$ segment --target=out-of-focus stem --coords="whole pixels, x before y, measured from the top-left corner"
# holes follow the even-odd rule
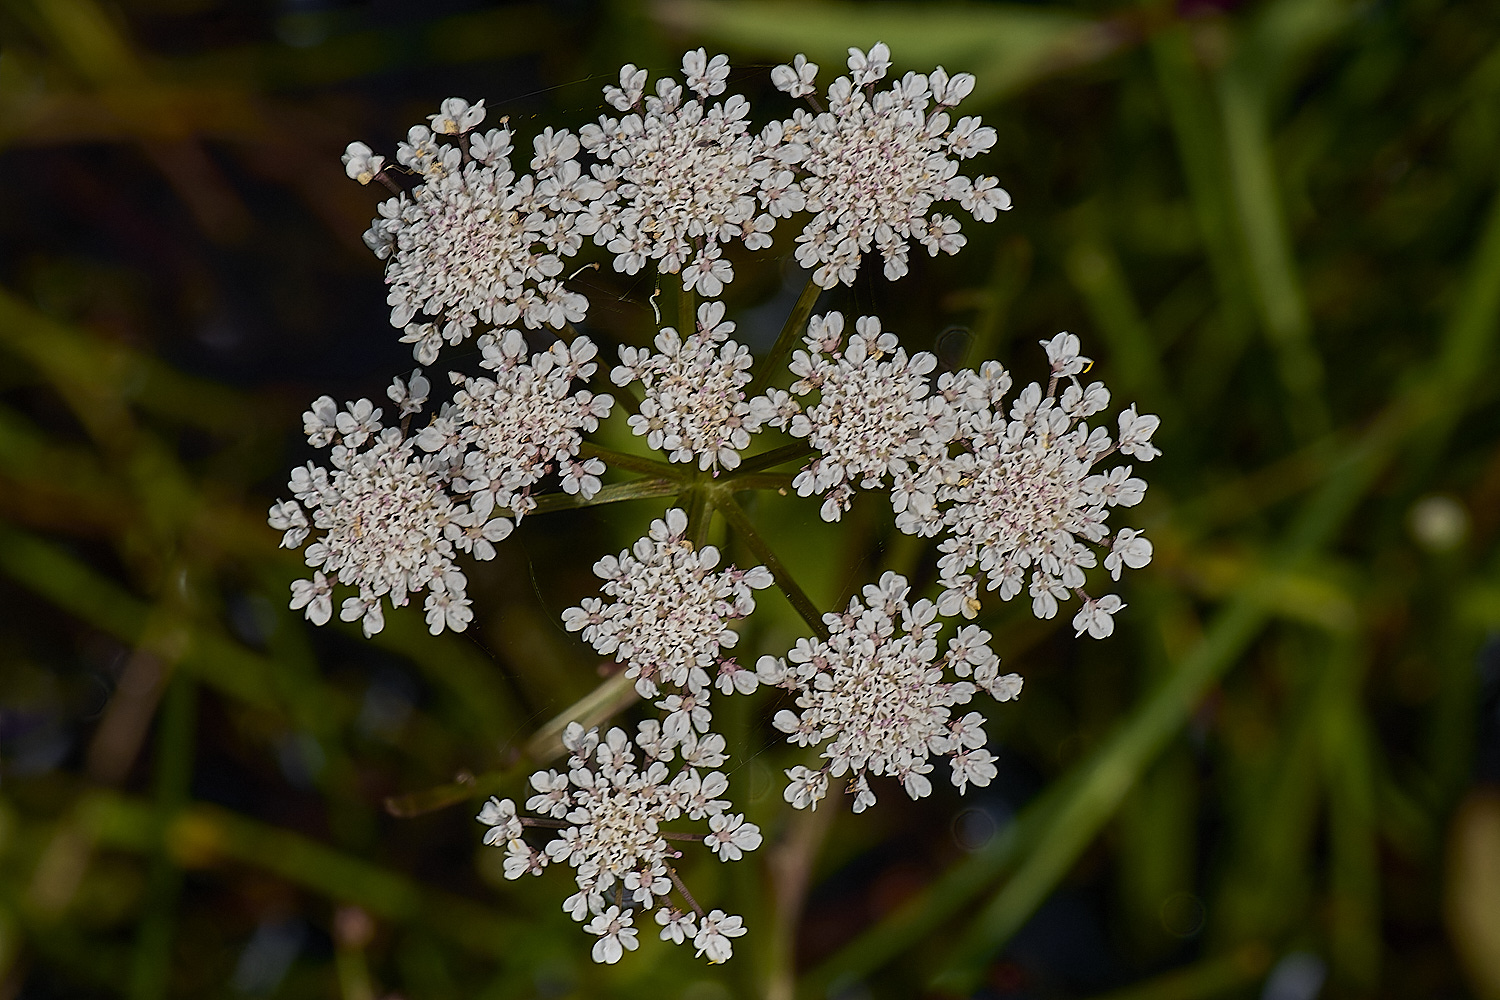
[[[794,1000],[796,993],[795,962],[795,945],[798,927],[814,864],[833,821],[837,803],[825,803],[821,810],[799,810],[794,813],[789,834],[776,848],[770,859],[772,882],[774,889],[774,913],[767,974],[766,1000]]]
[[[527,758],[536,763],[545,763],[562,755],[561,735],[569,723],[577,721],[586,729],[598,725],[638,699],[632,681],[623,671],[607,679],[588,694],[571,705],[541,727],[522,748]]]

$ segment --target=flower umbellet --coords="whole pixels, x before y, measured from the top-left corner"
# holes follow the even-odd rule
[[[308,443],[330,455],[297,469],[268,519],[313,571],[292,585],[291,604],[315,623],[359,620],[368,636],[419,593],[431,632],[465,629],[473,616],[462,563],[490,559],[540,511],[629,500],[658,503],[646,534],[615,555],[593,553],[600,591],[564,608],[560,624],[607,663],[608,681],[557,719],[562,741],[539,737],[526,746],[536,769],[523,802],[492,797],[478,814],[510,880],[567,864],[575,884],[562,906],[590,937],[595,962],[618,963],[650,932],[717,964],[749,929],[739,914],[701,905],[688,888],[704,856],[739,862],[762,845],[762,832],[729,799],[730,750],[714,699],[747,698],[765,686],[781,689],[767,722],[811,757],[785,771],[782,800],[807,810],[841,787],[862,814],[887,784],[921,800],[945,777],[960,793],[996,778],[998,757],[985,732],[986,713],[1021,694],[1021,676],[1002,672],[991,633],[975,622],[987,592],[1006,602],[1026,590],[1036,616],[1050,618],[1076,596],[1075,637],[1107,638],[1124,603],[1099,587],[1149,563],[1153,545],[1137,527],[1109,527],[1110,510],[1139,504],[1146,487],[1134,469],[1156,457],[1157,418],[1129,406],[1109,417],[1110,397],[1071,332],[1043,341],[1051,372],[1017,394],[999,362],[941,373],[933,353],[907,349],[877,315],[813,310],[879,253],[886,281],[903,277],[913,241],[933,255],[956,253],[967,241],[948,206],[987,224],[1011,203],[995,177],[964,175],[961,162],[990,150],[997,136],[976,117],[952,117],[975,80],[940,68],[891,80],[887,46],[849,50],[848,71],[817,97],[817,66],[800,55],[770,72],[774,87],[810,106],[756,127],[746,98],[729,92],[729,60],[699,48],[683,55],[682,82],[627,64],[604,93],[610,111],[576,134],[547,127],[531,138],[530,173],[516,174],[509,124],[486,130],[486,106],[453,97],[408,134],[392,162],[359,141],[348,144],[343,165],[351,180],[390,189],[366,238],[385,266],[392,320],[423,366],[388,387],[395,427],[370,400],[317,399],[303,417]],[[806,516],[826,532],[869,493],[887,493],[896,529],[926,541],[928,589],[887,571],[839,610],[826,613],[808,598],[737,496],[756,489],[813,499]],[[566,271],[575,264],[653,276],[680,298],[679,327],[654,322],[607,363],[585,330],[590,303]],[[778,341],[759,361],[741,342],[723,294],[740,269],[764,259],[782,220],[796,233],[786,251],[810,273]],[[813,634],[768,652],[753,619],[767,589],[779,589]],[[479,371],[432,371],[442,348],[465,344]],[[635,728],[595,726],[622,709],[620,696],[639,698]],[[724,551],[753,552],[749,569],[728,563]],[[716,517],[728,530],[724,545],[709,544]]]
[[[773,124],[766,137],[771,154],[792,168],[806,209],[814,214],[797,238],[797,259],[822,287],[853,283],[864,254],[878,249],[889,281],[906,274],[910,240],[918,241],[932,256],[957,253],[967,242],[953,216],[928,210],[938,202],[955,202],[978,221],[989,222],[1012,205],[1010,196],[993,177],[970,178],[958,172],[960,161],[990,150],[997,134],[977,117],[966,116],[953,123],[949,111],[972,92],[975,80],[969,73],[948,74],[939,66],[929,74],[909,73],[882,92],[875,89],[890,67],[890,51],[878,43],[867,52],[851,47],[847,64],[851,75],[837,78],[828,88],[826,109],[813,102],[813,111],[798,110],[789,120]],[[795,97],[812,97],[818,66],[799,54],[793,65],[779,65],[771,76],[777,87]]]
[[[576,160],[578,138],[549,129],[535,140],[534,174],[516,175],[510,163],[513,134],[507,126],[477,131],[486,116],[484,106],[451,97],[426,125],[413,126],[397,151],[397,163],[422,180],[411,191],[400,193],[383,203],[364,241],[385,263],[392,322],[422,364],[433,364],[444,342],[455,346],[471,336],[477,324],[504,331],[515,326],[560,328],[583,318],[588,300],[562,283],[563,258],[574,254],[593,229],[583,207],[603,193],[598,182],[583,174]],[[384,159],[357,141],[344,154],[348,175],[364,184],[383,175]]]
[[[938,636],[942,628],[936,606],[929,600],[910,601],[907,579],[889,571],[850,602],[843,614],[825,615],[829,639],[800,640],[785,658],[762,656],[756,666],[760,681],[794,691],[800,714],[783,708],[772,721],[796,745],[819,747],[828,764],[816,772],[802,765],[788,770],[785,799],[796,808],[813,807],[829,790],[829,779],[852,775],[848,785],[855,812],[861,812],[877,801],[868,776],[894,776],[913,800],[930,794],[931,756],[949,757],[953,785],[962,792],[969,785],[986,786],[997,773],[979,712],[953,718],[953,708],[967,704],[979,689],[1001,702],[1018,696],[1023,683],[1017,674],[999,674],[998,659],[988,645],[990,634],[972,625],[959,630],[940,657]]]
[[[672,844],[688,839],[700,841],[723,862],[736,861],[763,842],[759,828],[730,810],[728,778],[719,769],[726,761],[721,735],[689,736],[672,747],[662,740],[655,720],[646,720],[633,740],[620,728],[612,728],[603,736],[574,722],[561,737],[569,754],[566,773],[550,770],[533,773],[526,808],[538,816],[519,818],[514,802],[491,798],[477,818],[490,827],[485,842],[506,848],[505,875],[511,879],[542,872],[551,862],[572,866],[577,891],[563,902],[563,910],[600,939],[593,947],[593,960],[610,964],[635,947],[634,911],[655,911],[662,941],[691,942],[714,963],[726,960],[732,952],[731,938],[743,933],[740,918],[716,909],[706,914],[688,892],[673,864],[682,854]],[[524,838],[527,826],[550,829],[558,834],[539,850]],[[683,836],[664,828],[679,819],[707,825],[707,833]],[[681,756],[674,772],[674,756]]]
[[[655,698],[665,689],[669,692],[656,706],[666,713],[661,732],[674,743],[695,731],[706,732],[711,721],[710,688],[716,680],[708,671],[716,666],[717,682],[724,694],[753,692],[758,682],[755,672],[742,669],[719,655],[739,641],[729,622],[747,617],[755,609],[754,590],[770,587],[773,579],[764,566],[716,571],[720,556],[715,546],[695,548],[687,536],[688,520],[685,511],[675,507],[651,525],[650,532],[627,551],[600,559],[593,568],[611,602],[590,598],[564,612],[563,621],[568,631],[580,631],[599,653],[616,655],[642,698]]]
[[[609,248],[615,269],[632,275],[653,260],[662,273],[682,274],[682,287],[715,298],[733,278],[733,266],[723,255],[723,246],[736,240],[752,251],[770,246],[775,217],[769,209],[787,204],[788,195],[775,187],[777,161],[766,157],[763,140],[749,131],[749,102],[739,94],[711,106],[708,99],[724,93],[730,70],[726,55],[708,58],[703,48],[685,54],[681,67],[691,98],[671,76],[657,79],[654,93],[646,92],[647,71],[628,64],[620,69],[619,85],[604,88],[607,103],[624,115],[618,119],[606,115],[579,131],[583,146],[600,161],[590,169],[603,192],[589,204],[589,222],[595,242]]]
[[[639,412],[628,420],[633,434],[646,437],[649,447],[668,452],[671,462],[697,462],[700,469],[734,469],[741,463],[741,454],[770,411],[764,399],[746,400],[744,390],[751,377],[752,358],[749,350],[729,338],[736,324],[724,319],[725,307],[721,302],[710,302],[698,307],[695,331],[684,336],[671,327],[662,329],[655,341],[656,352],[624,346],[620,348],[621,364],[611,372],[611,380],[620,387],[639,382],[646,393]]]

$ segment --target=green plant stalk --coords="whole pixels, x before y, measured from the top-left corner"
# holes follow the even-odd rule
[[[683,482],[680,478],[636,479],[629,482],[604,485],[593,497],[585,498],[580,494],[550,493],[536,498],[537,502],[530,514],[539,514],[568,509],[580,509],[631,500],[653,498],[672,495],[683,491]]]
[[[1082,296],[1109,348],[1111,361],[1119,371],[1118,391],[1123,395],[1137,398],[1154,412],[1161,413],[1162,404],[1170,404],[1172,399],[1151,330],[1142,315],[1135,296],[1115,254],[1096,220],[1089,218],[1089,230],[1069,250],[1066,261],[1069,278]],[[1170,415],[1163,415],[1164,422],[1172,422]]]
[[[1201,73],[1196,68],[1192,44],[1186,25],[1172,25],[1155,33],[1148,44],[1160,92],[1168,115],[1200,239],[1219,299],[1222,328],[1216,337],[1200,337],[1185,385],[1201,387],[1206,401],[1216,397],[1248,342],[1250,329],[1248,294],[1244,287],[1240,248],[1232,231],[1230,197],[1223,180],[1225,156],[1217,116]]]
[[[1256,942],[1244,945],[1230,952],[1213,956],[1164,974],[1144,983],[1095,997],[1091,1000],[1201,1000],[1242,990],[1264,976],[1270,964],[1271,952],[1265,945]]]
[[[679,309],[678,332],[680,337],[685,340],[697,331],[696,312],[696,296],[692,288],[682,288],[678,298]]]
[[[684,507],[688,521],[688,541],[695,549],[700,548],[707,542],[712,518],[712,510],[708,502],[708,487],[706,477],[700,473],[695,478],[694,483],[679,496],[679,504]]]
[[[128,989],[129,1000],[156,1000],[167,995],[171,977],[175,919],[182,875],[164,847],[158,847],[151,856],[142,917],[138,927]],[[193,762],[196,688],[191,679],[180,674],[170,679],[161,711],[157,750],[156,787],[158,821],[162,828],[188,801]]]
[[[781,369],[786,358],[800,340],[808,320],[823,289],[809,278],[771,349],[760,362],[752,380],[745,390],[746,398],[758,396],[769,385]]]
[[[825,640],[829,637],[829,633],[816,606],[797,583],[771,547],[758,533],[742,508],[732,495],[718,492],[711,494],[711,500],[726,520],[732,530],[739,534],[754,554],[771,573],[777,587],[816,635]]]
[[[1381,951],[1380,878],[1377,838],[1374,743],[1368,731],[1361,702],[1366,654],[1347,637],[1342,637],[1333,652],[1328,669],[1334,687],[1319,728],[1321,765],[1326,785],[1330,882],[1329,950],[1334,977],[1365,993],[1373,993],[1379,984]]]
[[[607,466],[625,469],[654,477],[680,480],[691,479],[692,467],[679,464],[670,464],[643,457],[608,449],[585,440],[580,446],[579,455],[584,458],[595,457],[601,459]]]
[[[144,602],[54,545],[0,523],[0,571],[79,619],[132,646],[139,643],[151,612]],[[264,658],[199,626],[190,629],[188,641],[178,665],[230,696],[253,706],[275,709],[277,705],[264,680],[274,672]]]
[[[1278,363],[1278,372],[1288,397],[1289,414],[1294,430],[1305,440],[1326,432],[1331,423],[1322,397],[1323,365],[1311,342],[1312,329],[1278,193],[1270,141],[1266,133],[1266,100],[1242,69],[1232,65],[1217,75],[1216,90],[1228,154],[1229,176],[1255,302]]]
[[[802,443],[794,442],[748,458],[731,474],[731,479],[747,474],[773,468],[783,464],[811,457],[816,452],[809,446]]]

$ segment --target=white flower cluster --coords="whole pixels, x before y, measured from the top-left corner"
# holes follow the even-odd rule
[[[559,343],[528,357],[525,339],[513,329],[500,338],[486,333],[478,342],[483,352],[482,366],[495,371],[495,378],[465,378],[447,413],[423,430],[416,440],[420,447],[459,467],[455,488],[469,493],[472,511],[487,518],[495,507],[507,508],[518,521],[536,505],[530,490],[547,475],[558,471],[564,492],[590,497],[598,491],[605,466],[598,458],[578,459],[584,433],[593,432],[612,409],[613,397],[583,389],[572,391],[573,382],[586,382],[596,371],[597,346],[581,335],[570,344]],[[508,534],[511,522],[501,517],[486,523],[504,522]]]
[[[563,909],[598,939],[591,954],[595,962],[613,963],[638,946],[634,913],[654,910],[662,941],[692,942],[698,954],[717,964],[732,956],[732,938],[745,934],[741,918],[716,909],[705,914],[685,891],[671,862],[681,855],[669,842],[674,839],[702,840],[723,861],[737,860],[763,842],[760,829],[729,810],[727,777],[718,769],[726,761],[722,736],[689,739],[680,746],[682,765],[674,775],[667,765],[675,758],[654,721],[643,722],[633,742],[622,729],[612,728],[601,741],[597,728],[585,732],[578,723],[569,724],[562,739],[570,754],[567,772],[537,771],[530,780],[534,792],[525,805],[541,819],[519,818],[512,800],[489,799],[477,818],[490,827],[484,842],[506,848],[505,876],[514,880],[529,872],[538,876],[551,861],[574,867],[577,891],[564,902]],[[676,837],[661,827],[680,818],[707,822],[708,834]],[[559,834],[540,851],[522,839],[525,826],[552,826]],[[685,910],[667,902],[675,884],[688,906]]]
[[[1102,383],[1081,384],[1077,378],[1092,362],[1081,355],[1077,336],[1065,332],[1044,343],[1053,372],[1046,390],[1034,382],[1019,394],[1006,413],[1004,402],[1012,380],[995,361],[946,383],[958,417],[953,450],[936,451],[912,485],[912,497],[898,512],[898,526],[907,533],[931,535],[946,531],[938,564],[944,589],[937,605],[943,614],[973,616],[978,605],[979,572],[1004,601],[1017,595],[1026,581],[1036,617],[1052,618],[1060,601],[1076,592],[1084,603],[1072,621],[1076,631],[1100,639],[1113,633],[1113,614],[1125,606],[1115,594],[1093,599],[1084,593],[1085,571],[1098,563],[1092,545],[1110,545],[1105,566],[1116,581],[1123,567],[1142,568],[1152,559],[1152,544],[1137,530],[1122,527],[1110,541],[1106,523],[1111,506],[1131,507],[1142,500],[1147,486],[1126,465],[1095,473],[1094,466],[1115,452],[1147,462],[1160,453],[1150,442],[1160,418],[1138,414],[1133,404],[1118,415],[1119,440],[1113,443],[1106,427],[1090,427],[1086,419],[1108,407],[1110,395]]]
[[[967,704],[980,688],[1002,703],[1018,696],[1023,683],[1017,674],[998,674],[999,658],[986,646],[991,634],[969,625],[948,641],[948,653],[939,660],[937,609],[929,600],[908,601],[907,579],[889,571],[850,602],[845,614],[825,614],[829,640],[802,639],[785,658],[762,656],[755,667],[761,681],[794,691],[800,714],[782,709],[772,721],[797,746],[819,746],[828,764],[817,772],[801,765],[785,771],[790,781],[783,797],[796,808],[813,808],[827,794],[830,779],[852,774],[848,787],[857,814],[876,802],[867,776],[895,776],[913,800],[930,794],[931,756],[949,756],[952,782],[962,793],[968,785],[986,786],[997,773],[979,712],[952,719],[952,706]],[[948,681],[946,671],[973,680]]]
[[[558,327],[584,318],[587,298],[565,288],[559,278],[565,257],[575,254],[594,225],[583,209],[602,195],[602,185],[582,173],[575,159],[579,141],[569,133],[547,130],[534,141],[533,173],[517,177],[510,164],[513,132],[507,127],[474,132],[486,115],[482,101],[472,106],[460,98],[449,98],[427,126],[414,125],[398,148],[397,161],[421,179],[414,189],[385,201],[364,240],[386,264],[391,319],[422,364],[433,363],[444,341],[456,345],[468,337],[479,322],[501,330],[522,322],[527,328]],[[351,143],[344,157],[348,175],[362,183],[385,176],[382,157],[373,156],[365,143]]]
[[[611,602],[588,598],[562,615],[567,630],[579,632],[600,654],[613,654],[623,663],[640,696],[654,699],[665,685],[674,690],[655,704],[666,714],[662,724],[662,735],[672,743],[684,741],[695,732],[706,733],[711,721],[710,688],[715,682],[724,694],[753,692],[757,684],[756,673],[720,658],[723,650],[734,647],[739,638],[728,623],[748,616],[756,607],[752,591],[769,587],[774,582],[766,567],[715,571],[721,555],[713,545],[696,549],[686,537],[688,522],[684,511],[675,507],[651,524],[649,535],[638,540],[632,550],[600,559],[593,568]],[[711,679],[707,670],[718,664],[717,679]]]
[[[742,388],[751,380],[752,358],[748,349],[727,338],[736,325],[724,319],[725,306],[720,302],[699,305],[695,331],[683,339],[673,327],[662,328],[655,341],[657,353],[625,346],[620,348],[621,365],[611,372],[611,381],[622,387],[638,381],[645,391],[639,412],[628,420],[636,436],[645,436],[650,447],[668,452],[671,462],[697,461],[700,469],[736,469],[741,461],[740,450],[746,448],[768,414],[763,397],[747,402]]]
[[[455,539],[475,515],[468,505],[453,502],[447,491],[449,467],[437,458],[419,455],[398,428],[382,428],[380,411],[366,398],[339,410],[333,399],[324,395],[303,416],[308,439],[316,448],[333,445],[330,457],[333,471],[311,463],[293,470],[288,486],[295,500],[277,502],[268,512],[271,526],[284,532],[282,546],[296,549],[308,538],[310,527],[325,532],[306,548],[305,563],[317,570],[311,579],[293,582],[291,608],[305,610],[306,618],[321,626],[332,617],[333,581],[358,588],[358,595],[345,598],[340,613],[344,621],[360,619],[367,637],[383,629],[382,598],[396,608],[407,604],[409,594],[428,590],[425,607],[430,632],[464,629],[471,618],[464,574],[453,564]],[[423,392],[427,381],[416,375],[410,387]]]
[[[847,509],[856,483],[866,490],[881,487],[888,475],[896,480],[898,491],[912,475],[912,464],[946,447],[956,426],[951,408],[941,396],[931,395],[927,376],[936,368],[936,357],[924,351],[909,357],[892,332],[882,332],[878,316],[860,317],[844,346],[845,319],[838,311],[810,319],[805,340],[807,351],[796,351],[789,368],[798,377],[790,392],[802,398],[817,392],[819,402],[804,408],[778,389],[767,392],[768,424],[786,427],[793,436],[806,439],[818,454],[793,481],[799,495],[825,494],[821,515],[825,521],[837,521]]]
[[[1020,694],[1021,677],[1001,673],[988,631],[963,623],[944,641],[944,618],[977,616],[981,586],[1010,601],[1027,585],[1035,615],[1050,619],[1071,595],[1083,602],[1072,622],[1079,635],[1109,636],[1120,598],[1085,593],[1087,571],[1102,566],[1113,577],[1151,561],[1152,545],[1137,529],[1107,527],[1110,507],[1137,505],[1146,487],[1129,465],[1099,468],[1114,453],[1149,462],[1158,418],[1125,409],[1116,435],[1088,423],[1110,405],[1104,385],[1079,381],[1091,364],[1067,332],[1045,342],[1052,375],[1009,399],[1011,376],[997,363],[940,375],[931,352],[908,353],[877,317],[813,316],[789,364],[794,384],[750,398],[753,360],[720,301],[700,303],[691,330],[659,327],[653,348],[621,347],[613,385],[640,387],[642,401],[627,423],[638,439],[697,472],[623,455],[612,464],[655,471],[661,480],[600,494],[608,450],[584,440],[612,415],[615,399],[585,387],[600,375],[596,344],[574,330],[589,302],[564,284],[564,263],[592,239],[623,273],[680,274],[686,293],[715,299],[736,274],[725,253],[770,247],[776,220],[807,212],[795,254],[820,289],[853,284],[865,253],[880,252],[889,281],[906,274],[912,240],[932,254],[956,253],[966,241],[945,203],[988,223],[1011,202],[995,178],[960,175],[960,162],[993,148],[997,135],[977,118],[949,114],[975,87],[969,74],[910,73],[877,91],[891,64],[887,46],[849,50],[848,73],[815,97],[818,67],[800,55],[770,74],[777,88],[813,106],[754,131],[744,97],[725,94],[729,61],[698,48],[682,57],[683,84],[627,65],[604,96],[616,112],[574,134],[548,128],[535,138],[529,174],[515,174],[509,127],[480,132],[486,108],[452,97],[399,145],[396,168],[358,142],[343,157],[349,178],[393,191],[365,239],[386,265],[392,320],[423,365],[473,336],[486,375],[449,374],[455,395],[409,435],[433,388],[419,369],[389,388],[401,427],[386,428],[369,399],[339,407],[325,395],[303,417],[310,444],[331,449],[331,470],[309,463],[291,474],[292,498],[270,508],[287,548],[304,544],[312,578],[293,583],[291,604],[320,625],[332,618],[335,583],[356,589],[340,613],[372,634],[382,628],[384,601],[397,608],[422,591],[430,631],[462,630],[472,618],[457,555],[489,559],[549,486],[594,503],[675,489],[745,530],[743,511],[724,503],[733,490],[779,481],[741,468],[768,468],[802,445],[743,460],[755,434],[769,424],[804,442],[811,457],[791,482],[799,496],[820,496],[823,521],[840,521],[857,490],[887,489],[900,531],[938,540],[939,598],[913,600],[907,579],[890,571],[822,623],[789,581],[780,581],[819,634],[745,669],[731,655],[758,591],[777,583],[766,566],[720,568],[721,553],[681,507],[669,508],[632,547],[594,563],[601,593],[563,612],[563,626],[617,662],[658,715],[628,732],[566,728],[567,769],[535,772],[523,817],[512,800],[490,799],[479,815],[510,879],[567,862],[578,886],[563,907],[594,938],[593,959],[612,964],[639,945],[636,915],[652,911],[662,937],[720,963],[745,931],[741,917],[699,907],[674,868],[680,841],[702,841],[724,862],[760,847],[762,833],[727,801],[726,739],[713,731],[711,698],[781,686],[795,703],[771,719],[791,744],[818,749],[822,767],[791,767],[783,797],[796,809],[814,808],[842,778],[858,814],[877,801],[870,778],[896,778],[913,800],[931,794],[933,758],[947,758],[954,787],[987,786],[998,773],[979,712],[963,710],[980,690],[1002,703]],[[561,330],[552,345],[535,351],[525,331]],[[751,547],[781,574],[777,557],[750,533]],[[666,830],[681,819],[705,824],[707,833]],[[542,848],[527,842],[528,828],[554,834]]]
[[[620,71],[620,85],[604,88],[607,102],[626,115],[618,119],[606,116],[580,130],[581,144],[602,162],[591,169],[603,192],[589,207],[595,242],[615,254],[614,269],[634,275],[649,260],[657,261],[661,273],[682,273],[683,287],[714,298],[733,277],[733,267],[722,255],[722,246],[739,239],[750,251],[770,247],[774,216],[758,209],[757,202],[784,216],[773,162],[764,155],[762,140],[749,132],[749,102],[738,94],[709,107],[707,100],[724,92],[729,70],[727,56],[717,55],[710,61],[702,48],[685,54],[681,66],[687,86],[697,97],[684,100],[683,87],[670,77],[657,80],[654,94],[645,94],[647,72],[628,63]]]
[[[995,179],[958,174],[959,162],[992,148],[996,132],[969,115],[953,123],[948,112],[974,89],[970,74],[908,73],[884,92],[874,88],[891,66],[889,48],[878,42],[868,53],[850,48],[850,74],[829,85],[825,110],[812,97],[818,67],[801,56],[771,73],[777,87],[815,105],[753,132],[749,102],[738,93],[710,105],[710,99],[726,93],[728,57],[693,49],[681,61],[684,84],[664,76],[647,92],[647,71],[627,63],[603,94],[622,117],[602,116],[575,135],[549,128],[535,138],[530,174],[516,175],[510,163],[513,134],[507,126],[479,133],[486,109],[452,97],[398,146],[397,162],[421,181],[382,204],[365,241],[387,265],[391,319],[422,364],[432,364],[444,343],[459,344],[481,323],[495,329],[560,327],[584,318],[588,300],[562,284],[563,259],[577,253],[586,237],[609,250],[616,270],[633,275],[654,260],[662,273],[681,274],[684,288],[715,298],[735,276],[723,249],[736,241],[753,251],[770,247],[776,221],[806,210],[813,214],[798,236],[797,258],[823,287],[852,283],[864,253],[879,249],[888,279],[905,274],[911,239],[932,253],[955,253],[967,242],[953,216],[929,211],[938,202],[955,202],[979,221],[992,221],[1011,201]],[[378,180],[397,190],[384,158],[356,141],[343,154],[347,174],[363,185]],[[583,147],[597,160],[586,173],[576,158]]]
[[[1076,631],[1101,639],[1114,631],[1112,615],[1125,606],[1115,594],[1093,599],[1084,593],[1085,571],[1098,563],[1091,545],[1110,544],[1105,566],[1117,581],[1123,568],[1141,568],[1151,560],[1152,545],[1137,529],[1121,528],[1110,541],[1106,523],[1110,507],[1139,504],[1147,485],[1126,466],[1096,474],[1094,466],[1116,452],[1147,462],[1160,453],[1149,441],[1160,420],[1129,407],[1119,415],[1120,440],[1114,445],[1106,428],[1091,428],[1085,420],[1108,406],[1110,396],[1103,383],[1080,384],[1077,378],[1092,362],[1079,354],[1079,338],[1065,332],[1044,343],[1053,372],[1047,388],[1028,386],[1005,414],[1004,399],[1012,379],[999,363],[988,362],[978,370],[942,374],[933,393],[928,377],[937,363],[926,351],[908,357],[893,334],[881,331],[878,317],[860,317],[845,347],[843,315],[833,312],[810,320],[805,350],[794,354],[792,396],[818,396],[810,406],[776,390],[767,391],[766,422],[807,440],[818,453],[793,481],[799,495],[823,494],[822,518],[834,522],[847,510],[855,487],[878,488],[891,476],[891,501],[901,531],[926,537],[946,532],[939,567],[944,590],[937,604],[942,614],[974,617],[980,605],[977,569],[987,577],[987,588],[1010,601],[1027,581],[1037,617],[1055,617],[1059,602],[1076,592],[1083,603],[1073,622]]]
[[[798,237],[797,259],[823,288],[852,284],[863,254],[877,248],[883,257],[885,278],[893,281],[906,273],[910,239],[919,241],[931,255],[956,253],[966,242],[956,218],[929,210],[936,202],[956,202],[980,222],[994,221],[997,211],[1009,209],[1012,200],[994,177],[970,178],[958,173],[959,161],[990,150],[997,133],[970,115],[952,123],[948,111],[974,90],[974,77],[966,72],[950,76],[939,66],[931,74],[908,73],[885,91],[875,93],[875,84],[885,77],[890,65],[889,47],[879,42],[867,54],[857,48],[849,48],[850,76],[837,78],[827,89],[827,110],[797,111],[789,121],[773,125],[764,135],[769,153],[785,164],[794,165],[802,202],[814,216]],[[818,66],[799,54],[793,64],[777,66],[771,75],[776,87],[796,97],[812,97]]]

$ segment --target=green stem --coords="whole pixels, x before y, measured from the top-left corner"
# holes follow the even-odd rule
[[[733,492],[739,492],[753,490],[774,490],[784,494],[790,490],[794,476],[788,473],[766,473],[734,476],[723,482],[722,486]]]
[[[708,490],[706,478],[700,473],[694,484],[684,491],[685,507],[689,523],[688,532],[688,539],[695,548],[700,548],[707,543],[712,516],[712,509],[709,505]]]
[[[629,482],[606,485],[590,498],[585,498],[580,494],[555,493],[538,497],[534,508],[529,512],[533,515],[568,509],[577,509],[630,500],[668,496],[682,491],[682,482],[672,479],[643,479]]]
[[[679,296],[679,324],[678,331],[680,336],[684,341],[696,331],[696,298],[694,292],[691,288],[683,288]]]
[[[809,457],[814,454],[814,450],[805,443],[794,442],[748,458],[731,474],[731,480],[737,476],[770,468]]]
[[[154,852],[150,863],[144,910],[137,932],[135,954],[131,969],[128,997],[132,1000],[152,1000],[166,996],[170,985],[175,920],[182,879],[181,873],[163,844]],[[163,829],[187,802],[192,772],[196,686],[189,677],[179,674],[169,682],[160,718],[156,774],[158,822]]]
[[[761,360],[754,378],[746,390],[747,399],[758,395],[767,387],[778,372],[783,362],[801,338],[806,324],[823,289],[809,278],[770,352]]]
[[[580,457],[600,458],[606,465],[629,470],[647,475],[680,480],[692,478],[692,467],[664,463],[656,460],[608,449],[588,441],[583,441],[579,450]]]
[[[830,635],[818,609],[792,577],[777,555],[755,529],[743,509],[731,495],[716,492],[711,500],[734,531],[740,535],[754,554],[771,573],[779,590],[785,595],[791,605],[820,638],[826,641]]]

